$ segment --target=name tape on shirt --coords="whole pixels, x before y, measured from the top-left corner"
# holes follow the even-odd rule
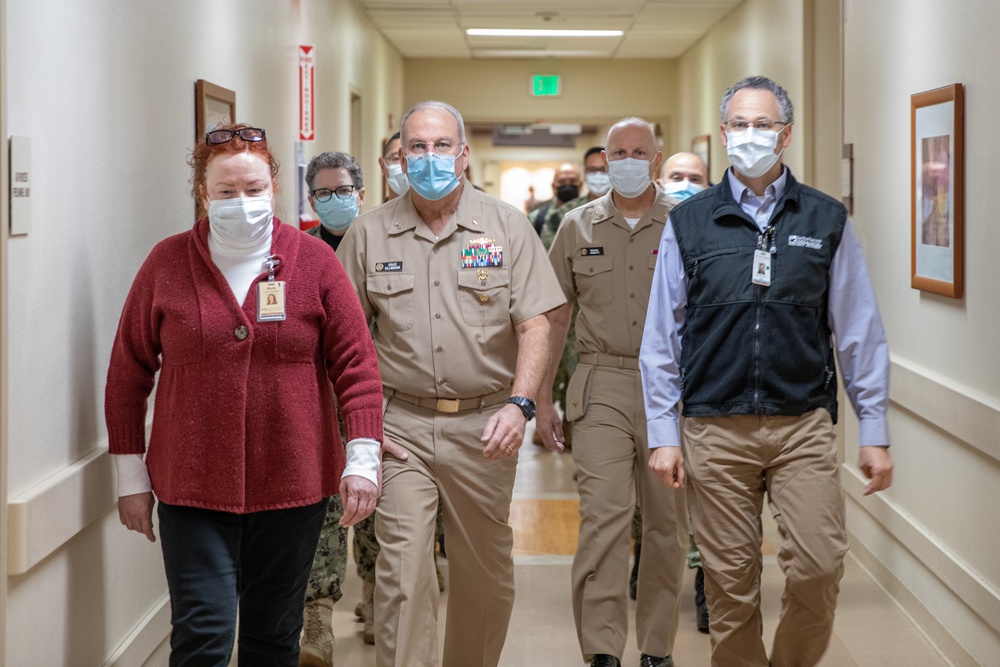
[[[379,262],[375,264],[375,272],[398,272],[402,271],[403,265],[403,261],[387,261],[385,262]]]
[[[580,249],[580,256],[604,256],[604,246],[598,247],[585,247]]]

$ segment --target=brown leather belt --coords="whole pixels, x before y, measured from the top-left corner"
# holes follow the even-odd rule
[[[511,389],[508,387],[493,393],[478,397],[461,399],[450,399],[431,397],[420,397],[402,393],[393,389],[385,388],[383,392],[386,397],[396,399],[415,406],[444,413],[455,413],[472,410],[477,410],[505,402],[510,396]]]
[[[628,357],[598,353],[581,353],[579,357],[579,363],[608,367],[613,367],[630,370],[639,370],[639,363],[637,357]]]

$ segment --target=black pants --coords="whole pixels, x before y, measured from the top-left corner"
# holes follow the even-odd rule
[[[304,507],[251,513],[245,515],[158,503],[159,530],[171,603],[171,667],[226,667],[231,656],[236,632],[237,608],[239,612],[239,663],[241,667],[297,667],[306,586],[328,500]]]

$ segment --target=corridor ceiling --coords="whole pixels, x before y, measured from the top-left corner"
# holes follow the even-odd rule
[[[461,59],[558,57],[563,58],[625,59],[673,58],[681,55],[714,25],[739,5],[743,0],[357,0],[383,35],[407,58],[452,58]],[[468,36],[465,31],[472,28],[622,30],[624,35],[616,37],[498,37]]]

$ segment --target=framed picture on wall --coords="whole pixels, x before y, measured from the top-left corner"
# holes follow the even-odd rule
[[[203,141],[206,134],[221,123],[231,123],[235,121],[236,117],[235,105],[236,93],[232,91],[206,81],[199,78],[195,85],[195,145]],[[206,212],[199,199],[196,203],[196,219],[200,219],[206,216]]]
[[[961,83],[911,95],[911,287],[957,299],[963,296],[964,271],[964,88]]]
[[[691,142],[691,152],[699,156],[705,164],[711,180],[711,165],[710,160],[711,156],[710,149],[710,143],[711,135],[705,134],[693,138]]]

